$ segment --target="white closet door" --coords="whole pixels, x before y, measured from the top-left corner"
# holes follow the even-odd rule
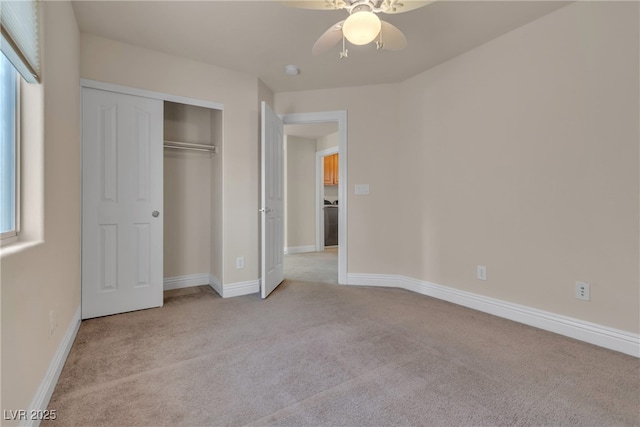
[[[261,155],[262,176],[261,197],[262,201],[261,260],[261,297],[266,298],[284,279],[283,257],[284,245],[284,166],[283,162],[284,154],[284,141],[283,122],[277,114],[270,109],[266,103],[262,101],[262,122]]]
[[[82,319],[89,318],[160,306],[163,302],[163,222],[161,212],[163,202],[163,101],[92,89],[82,88],[82,145],[83,173],[82,196],[83,209],[82,232]]]

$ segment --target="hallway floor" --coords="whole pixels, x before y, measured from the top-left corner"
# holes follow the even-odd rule
[[[324,252],[315,252],[295,254],[288,254],[284,256],[284,272],[285,280],[300,281],[320,283],[338,284],[338,248],[334,247],[325,250]]]

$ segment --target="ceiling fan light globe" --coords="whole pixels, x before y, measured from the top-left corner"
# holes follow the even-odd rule
[[[351,14],[344,22],[342,30],[345,37],[348,41],[355,45],[364,45],[373,41],[379,35],[381,28],[381,22],[379,18],[375,13],[368,11],[359,11]]]

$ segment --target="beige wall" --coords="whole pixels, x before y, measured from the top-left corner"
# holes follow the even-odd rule
[[[315,167],[316,140],[288,135],[286,139],[286,173],[285,182],[286,204],[286,219],[285,247],[315,246],[315,225],[316,219],[315,180],[316,176]]]
[[[272,108],[274,104],[274,94],[271,90],[262,80],[258,79],[258,101],[261,102],[263,101]]]
[[[43,39],[42,85],[44,100],[44,168],[42,179],[44,183],[44,242],[9,255],[2,253],[1,265],[2,319],[2,410],[28,409],[59,345],[80,305],[80,184],[81,180],[80,135],[79,35],[73,11],[69,2],[43,2]],[[58,324],[53,334],[49,337],[49,314],[53,310]],[[34,165],[26,152],[22,162],[25,168],[41,166],[37,158]]]
[[[325,111],[348,110],[348,116],[348,207],[347,234],[348,240],[347,271],[351,273],[374,273],[399,274],[398,248],[402,243],[402,238],[392,226],[398,219],[398,193],[396,189],[399,184],[395,170],[400,164],[396,154],[398,134],[403,126],[400,110],[403,102],[396,85],[379,85],[340,89],[275,93],[275,109],[279,114]],[[370,184],[370,196],[354,196],[354,184]]]
[[[183,142],[205,144],[212,144],[212,116],[215,111],[209,108],[166,101],[164,103],[164,124],[163,128],[165,140]]]
[[[211,250],[211,161],[209,153],[205,153],[165,150],[164,157],[164,278],[206,273],[210,274]]]
[[[211,207],[212,183],[211,174],[212,164],[210,154],[204,152],[164,149],[164,243],[164,278],[205,273],[209,274],[211,269]],[[164,102],[164,140],[205,144],[212,144],[212,109],[168,102]]]
[[[634,332],[639,332],[639,212],[638,3],[580,2],[571,5],[410,80],[402,86],[409,122],[416,124],[405,133],[405,167],[399,171],[404,182],[421,184],[401,188],[415,227],[407,231],[405,272],[414,277]],[[591,302],[575,300],[574,287],[577,280],[591,282]],[[476,264],[487,265],[489,281],[482,282],[475,279]],[[419,190],[423,197],[413,197]]]
[[[316,140],[316,151],[322,151],[331,148],[338,147],[339,143],[339,135],[337,131],[328,135],[320,137]]]
[[[257,135],[258,131],[258,83],[254,77],[198,62],[82,33],[81,40],[81,76],[85,78],[224,104],[223,118],[224,146],[220,157],[223,171],[222,196],[223,244],[222,277],[218,277],[224,284],[254,280],[258,277],[258,196],[259,180]],[[235,269],[235,259],[239,256],[245,257],[245,269]]]
[[[399,274],[636,333],[640,330],[639,243],[640,228],[638,66],[638,3],[585,2],[572,4],[394,87],[385,86],[276,94],[276,109],[282,113],[347,108],[349,117],[349,184],[371,183],[371,196],[355,196],[349,188],[349,273],[378,273]],[[591,302],[582,302],[573,297],[576,280],[591,282]],[[488,267],[488,281],[479,281],[475,277],[477,264]],[[385,235],[381,227],[393,230],[394,236]],[[385,115],[396,110],[395,118]],[[368,237],[379,236],[374,244]]]

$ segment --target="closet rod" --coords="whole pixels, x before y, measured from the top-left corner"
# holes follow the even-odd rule
[[[211,152],[209,153],[216,154],[217,152],[217,147],[212,145],[204,144],[189,143],[174,141],[164,141],[164,148],[189,150]]]

